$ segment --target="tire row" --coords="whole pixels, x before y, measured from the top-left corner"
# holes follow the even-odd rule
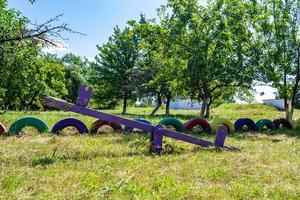
[[[276,119],[272,121],[268,119],[262,119],[256,122],[249,118],[240,118],[233,123],[228,119],[222,118],[216,119],[210,124],[206,119],[202,118],[194,118],[183,124],[177,119],[172,117],[168,117],[161,120],[158,124],[167,128],[172,127],[178,132],[191,131],[197,126],[201,126],[203,132],[208,133],[216,132],[221,125],[225,125],[228,129],[229,132],[240,131],[244,130],[245,128],[251,131],[261,131],[265,128],[272,130],[272,131],[281,128],[279,127],[284,127],[288,129],[296,129],[300,124],[300,119],[294,120],[290,122],[284,118]],[[99,129],[104,126],[109,126],[114,129],[115,132],[128,134],[132,132],[135,128],[128,126],[123,127],[119,124],[100,119],[96,120],[89,129],[81,120],[74,118],[66,118],[57,122],[53,127],[50,132],[54,134],[59,134],[64,128],[69,127],[75,127],[80,134],[85,134],[89,133],[93,135],[97,134]],[[49,128],[46,123],[42,120],[35,117],[25,117],[19,119],[12,124],[8,130],[6,128],[1,122],[0,125],[0,136],[6,133],[10,136],[18,135],[24,127],[30,126],[36,128],[40,133],[44,133],[49,132]],[[142,118],[138,118],[133,120],[148,124],[152,123]]]

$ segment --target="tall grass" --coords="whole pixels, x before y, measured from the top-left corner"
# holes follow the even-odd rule
[[[111,133],[95,136],[67,135],[63,136],[41,135],[30,135],[32,129],[26,129],[21,137],[0,137],[0,199],[298,199],[300,195],[300,154],[299,130],[293,131],[280,130],[274,133],[255,133],[247,132],[230,134],[226,140],[226,144],[241,148],[242,152],[220,151],[213,148],[204,148],[171,139],[164,139],[164,151],[162,156],[156,156],[149,153],[149,136],[136,134],[126,135]],[[272,108],[264,108],[227,105],[213,110],[213,117],[227,117],[233,120],[241,116],[272,119],[284,116],[284,113]],[[25,116],[35,116],[43,119],[51,127],[58,120],[65,117],[75,117],[83,120],[88,126],[93,122],[93,118],[66,112],[8,112],[0,117],[0,121],[8,126],[18,118]],[[198,115],[198,111],[172,111],[172,116],[176,116],[183,122]],[[150,108],[129,108],[128,118],[143,117],[150,113]],[[160,110],[158,116],[149,119],[154,123],[158,122],[162,117],[163,110]],[[201,135],[202,138],[213,141],[214,135]],[[120,110],[110,110],[109,113],[120,114]],[[299,116],[298,110],[295,117]]]

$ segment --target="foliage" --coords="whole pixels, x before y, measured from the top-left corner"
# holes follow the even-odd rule
[[[207,7],[199,6],[196,0],[189,1],[181,0],[169,0],[167,6],[162,7],[160,10],[161,23],[164,28],[160,35],[166,46],[174,49],[173,53],[179,56],[183,59],[187,60],[187,65],[182,71],[181,82],[183,83],[188,95],[194,99],[202,102],[201,116],[205,115],[209,116],[209,108],[214,101],[221,97],[220,90],[222,94],[229,92],[227,95],[232,95],[231,89],[242,87],[248,87],[253,79],[253,66],[251,62],[252,57],[255,53],[253,48],[254,44],[252,43],[253,39],[251,32],[248,27],[248,8],[249,4],[244,1],[210,1]]]
[[[137,75],[136,77],[136,73],[138,69],[137,62],[139,58],[140,51],[139,50],[140,40],[138,36],[127,26],[122,32],[118,26],[114,30],[114,34],[110,37],[108,42],[102,46],[98,46],[99,54],[96,58],[96,62],[94,63],[93,68],[90,79],[96,89],[96,94],[95,99],[100,103],[105,106],[113,106],[117,104],[118,100],[123,99],[123,112],[126,113],[127,104],[129,100],[136,100],[137,95],[136,93],[136,89],[139,84],[139,80]]]
[[[255,11],[254,26],[257,33],[257,38],[260,42],[259,49],[260,55],[259,60],[260,78],[266,82],[270,82],[279,92],[279,96],[283,97],[285,101],[286,118],[290,120],[293,116],[294,109],[297,99],[297,95],[299,91],[300,71],[300,26],[300,6],[299,1],[291,0],[273,0],[271,1],[265,0],[255,6]],[[292,100],[289,103],[288,100]]]

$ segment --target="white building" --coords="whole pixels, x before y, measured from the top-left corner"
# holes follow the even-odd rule
[[[176,99],[176,100],[171,102],[170,104],[170,108],[172,109],[176,109],[191,110],[200,110],[201,106],[201,104],[197,102],[193,101],[192,101],[189,99],[181,100],[183,99],[177,98]]]

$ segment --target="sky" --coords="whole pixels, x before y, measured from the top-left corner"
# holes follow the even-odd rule
[[[65,44],[66,48],[58,47],[60,48],[50,48],[44,49],[45,52],[54,53],[61,55],[70,52],[75,54],[92,60],[97,53],[96,44],[100,45],[108,41],[109,36],[113,34],[113,28],[117,25],[122,28],[125,26],[128,20],[139,20],[141,14],[145,14],[147,18],[153,18],[157,17],[156,10],[160,5],[165,4],[167,0],[84,0],[36,0],[36,3],[32,4],[27,0],[8,0],[8,7],[18,9],[33,22],[40,24],[60,14],[64,14],[59,23],[67,23],[72,30],[86,34],[86,36],[75,34],[66,33],[62,36],[68,39],[63,41]],[[268,86],[257,86],[256,88],[255,98],[257,102],[262,102],[263,99],[272,99],[275,97],[274,93],[275,89]],[[206,4],[206,0],[199,0],[202,5]],[[264,91],[264,95],[260,94]]]
[[[55,16],[60,14],[64,14],[60,21],[62,23],[67,23],[71,29],[86,34],[86,36],[64,33],[64,37],[69,38],[65,42],[69,49],[58,49],[55,52],[53,48],[49,49],[50,52],[63,54],[67,50],[77,55],[84,56],[88,58],[96,55],[97,51],[96,44],[100,44],[105,43],[113,32],[113,28],[117,25],[123,28],[128,20],[132,20],[133,19],[138,20],[141,13],[145,14],[147,18],[152,18],[156,17],[156,10],[161,5],[166,3],[166,0],[84,0],[36,0],[36,3],[31,4],[26,0],[8,0],[8,6],[11,8],[15,8],[19,10],[33,22],[42,23]]]

